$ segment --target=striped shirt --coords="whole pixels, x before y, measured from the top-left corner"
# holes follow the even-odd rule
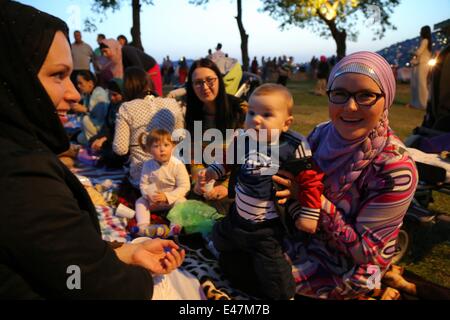
[[[235,201],[238,214],[245,219],[255,222],[261,222],[273,219],[278,218],[278,214],[275,207],[274,198],[274,185],[272,181],[272,177],[287,160],[295,159],[299,159],[311,156],[311,151],[306,138],[293,131],[288,131],[281,134],[278,144],[269,146],[262,148],[259,143],[252,143],[251,139],[241,139],[247,135],[242,131],[238,137],[234,140],[236,150],[233,154],[233,164],[240,164],[235,188],[236,196]],[[288,211],[295,221],[299,216],[312,219],[318,220],[320,211],[320,193],[315,203],[301,203],[294,201],[288,207]],[[216,162],[207,169],[213,172],[216,178],[222,178],[227,172],[229,167],[224,160],[222,164]],[[310,193],[311,190],[305,189],[304,193]],[[236,147],[241,147],[245,148],[238,151]],[[235,146],[230,146],[227,152],[231,152],[230,148]],[[244,144],[239,145],[238,141]]]

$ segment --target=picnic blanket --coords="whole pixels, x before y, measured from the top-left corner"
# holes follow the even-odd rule
[[[130,242],[132,237],[127,230],[128,223],[127,219],[115,216],[115,209],[117,204],[117,200],[114,196],[127,173],[126,169],[114,169],[98,168],[86,165],[78,164],[77,168],[71,169],[85,187],[90,195],[95,205],[102,233],[102,237],[105,241]],[[240,291],[233,288],[227,280],[221,274],[217,260],[213,254],[209,252],[204,239],[201,233],[193,233],[195,234],[181,236],[175,240],[185,249],[186,255],[182,268],[192,274],[198,279],[207,299],[216,300],[243,299],[250,299],[251,297]],[[113,185],[107,190],[102,192],[102,188],[97,187],[106,183],[108,185]]]
[[[128,172],[124,169],[116,169],[114,170],[83,165],[72,170],[87,189],[94,201],[97,212],[103,239],[112,242],[116,241],[125,243],[132,241],[133,237],[128,233],[127,228],[128,223],[127,219],[115,216],[115,209],[118,202],[114,195]],[[203,233],[194,233],[190,234],[183,234],[173,239],[186,251],[186,256],[181,268],[197,278],[207,300],[247,300],[256,298],[245,293],[233,287],[221,272],[219,266],[216,256],[211,248],[208,248],[208,240]],[[371,300],[400,298],[400,293],[391,287],[387,287],[382,291],[379,290],[371,295],[362,297],[359,299]],[[296,299],[303,299],[296,295]],[[102,187],[104,184],[109,188]]]

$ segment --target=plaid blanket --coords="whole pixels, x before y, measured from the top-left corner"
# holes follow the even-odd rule
[[[195,234],[175,240],[186,250],[186,257],[182,267],[187,271],[194,275],[199,280],[207,299],[212,300],[247,299],[251,298],[245,294],[232,288],[228,281],[221,275],[218,263],[214,256],[208,251],[200,234]],[[128,242],[132,240],[131,236],[127,231],[128,220],[124,218],[120,218],[114,215],[115,210],[114,195],[117,191],[126,175],[126,170],[114,170],[92,167],[84,165],[71,170],[77,175],[77,176],[85,187],[93,187],[104,184],[107,179],[112,181],[112,187],[101,193],[108,206],[100,205],[95,206],[97,212],[103,239],[106,241]]]
[[[207,247],[205,239],[199,233],[177,237],[175,240],[185,249],[186,253],[185,261],[182,265],[183,269],[194,275],[199,281],[208,300],[247,300],[256,298],[234,288],[229,282],[221,273],[217,260]],[[102,205],[96,205],[97,212],[103,239],[107,241],[128,242],[132,240],[131,236],[127,231],[127,227],[128,223],[127,219],[121,218],[114,215],[115,207],[113,197],[126,175],[126,170],[114,170],[84,166],[72,170],[79,178],[82,183],[86,186],[94,187],[99,184],[103,184],[108,179],[112,181],[112,187],[101,193],[106,202],[111,205],[106,206]],[[362,297],[359,299],[383,299],[381,292],[375,292],[374,295]],[[303,299],[297,295],[296,298]]]

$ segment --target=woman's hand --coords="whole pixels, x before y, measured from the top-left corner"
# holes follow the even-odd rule
[[[285,204],[289,198],[294,197],[297,193],[298,187],[295,181],[294,177],[291,173],[286,171],[280,170],[277,175],[273,176],[272,178],[273,182],[274,182],[282,186],[287,187],[283,190],[277,191],[275,195],[278,199],[279,197],[278,203],[281,204]]]
[[[132,257],[133,259],[133,263],[141,266],[156,274],[167,274],[176,269],[181,265],[185,257],[185,251],[183,250],[178,251],[179,247],[176,243],[170,240],[156,239],[151,239],[137,245],[139,245]]]
[[[228,196],[228,189],[225,187],[221,185],[217,185],[219,186],[216,186],[209,192],[205,194],[205,199],[210,200],[221,200]]]
[[[77,103],[72,105],[72,109],[74,112],[81,113],[86,113],[88,111],[87,107],[86,107],[83,105],[79,103]]]
[[[136,244],[125,244],[121,247],[117,248],[115,251],[120,260],[126,263],[140,266],[145,268],[156,275],[167,274],[179,267],[182,263],[185,257],[185,250],[179,250],[179,246],[174,242],[170,240],[156,239],[149,239],[149,240]]]
[[[99,151],[102,147],[104,143],[105,142],[107,141],[107,137],[103,137],[98,139],[97,139],[91,144],[91,148],[96,151]]]

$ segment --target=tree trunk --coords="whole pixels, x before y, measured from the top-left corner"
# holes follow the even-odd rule
[[[140,8],[141,10],[140,0],[132,0],[132,8],[133,20],[133,24],[131,29],[132,41],[131,45],[140,49],[143,50],[142,42],[141,42],[140,21]]]
[[[248,43],[248,39],[249,37],[245,30],[244,26],[242,22],[242,2],[241,0],[237,0],[237,16],[235,17],[237,21],[238,26],[241,38],[241,43],[242,63],[243,63],[242,67],[244,71],[248,71],[249,64]]]
[[[338,31],[338,32],[335,38],[333,35],[333,39],[334,38],[336,43],[337,49],[336,54],[337,52],[337,61],[341,60],[346,54],[346,37],[347,35],[345,30]]]
[[[336,48],[337,61],[341,60],[346,54],[346,39],[347,35],[345,30],[339,30],[336,25],[335,20],[329,20],[324,17],[321,13],[319,13],[319,17],[326,23],[331,32],[332,36],[336,43],[337,49]]]

